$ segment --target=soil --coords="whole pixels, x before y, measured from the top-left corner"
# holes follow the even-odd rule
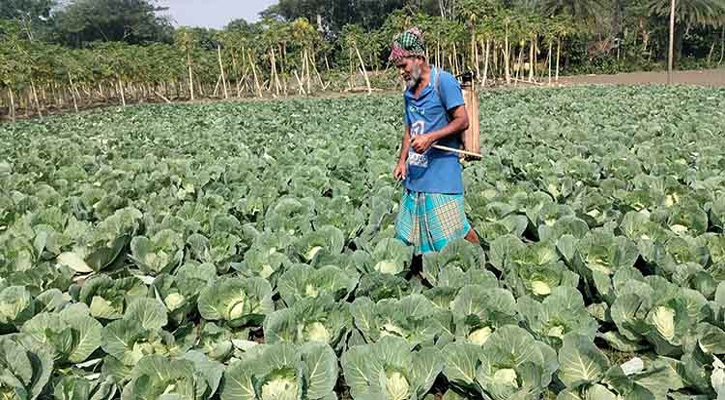
[[[634,85],[663,84],[667,83],[667,72],[635,72],[613,75],[585,75],[560,78],[560,83],[566,85],[587,85],[591,84],[600,85]],[[673,83],[680,85],[695,85],[725,87],[725,67],[720,69],[688,71],[675,71],[673,75]]]

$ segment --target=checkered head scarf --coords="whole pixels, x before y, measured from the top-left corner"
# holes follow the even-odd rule
[[[416,28],[412,28],[396,36],[392,44],[390,59],[390,61],[395,62],[403,58],[413,56],[425,56],[425,47],[423,38],[421,32]]]

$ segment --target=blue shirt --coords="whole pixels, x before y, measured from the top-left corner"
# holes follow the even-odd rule
[[[404,93],[405,107],[405,123],[410,129],[412,137],[436,131],[446,127],[450,122],[448,112],[459,106],[464,105],[464,101],[460,84],[452,74],[431,66],[430,83],[422,91],[418,99],[410,89]],[[404,185],[409,191],[429,193],[463,194],[462,170],[458,154],[431,148],[423,154],[417,154],[411,146],[408,156],[408,164],[407,175]],[[461,134],[454,134],[437,142],[436,144],[457,149],[461,147],[462,143]],[[436,75],[438,79],[436,88]]]

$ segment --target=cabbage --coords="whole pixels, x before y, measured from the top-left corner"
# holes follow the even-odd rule
[[[246,297],[242,294],[240,294],[238,300],[230,304],[228,311],[229,319],[232,320],[237,319],[241,317],[245,314],[244,310]]]
[[[551,289],[549,285],[545,282],[536,280],[538,281],[534,281],[531,283],[532,291],[533,293],[540,296],[545,296],[551,294]]]
[[[387,375],[386,388],[390,400],[404,400],[408,398],[408,394],[410,387],[408,382],[406,378],[399,372],[393,372]]]
[[[653,311],[651,319],[657,331],[667,340],[672,340],[675,335],[675,311],[669,307],[659,306]]]
[[[395,274],[399,272],[398,270],[398,266],[396,264],[393,260],[384,260],[377,263],[374,268],[379,272],[381,273],[388,274]]]
[[[305,338],[305,341],[317,341],[321,342],[326,343],[330,342],[331,336],[329,332],[322,323],[318,322],[314,322],[307,325],[304,329],[303,337]]]
[[[482,345],[486,342],[493,331],[490,327],[486,327],[475,330],[468,335],[468,340],[473,343],[478,345]]]
[[[164,300],[165,304],[169,310],[173,311],[179,308],[184,304],[185,300],[184,296],[178,293],[170,293]]]
[[[513,369],[500,369],[495,372],[493,376],[493,381],[500,384],[511,386],[515,388],[519,387],[517,380],[517,372]]]
[[[298,381],[293,377],[277,377],[262,385],[262,393],[261,400],[297,400],[298,396]]]

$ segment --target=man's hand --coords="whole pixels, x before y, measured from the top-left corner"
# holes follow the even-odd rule
[[[406,162],[399,162],[396,167],[393,174],[395,180],[405,180],[407,173],[407,167]]]
[[[411,142],[411,145],[416,152],[416,153],[421,154],[425,153],[433,144],[434,142],[432,135],[428,134],[420,135],[413,138]]]

